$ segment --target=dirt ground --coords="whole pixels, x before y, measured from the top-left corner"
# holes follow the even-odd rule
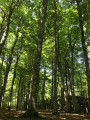
[[[69,113],[61,112],[57,115],[52,115],[52,112],[49,110],[41,111],[39,110],[38,112],[41,117],[42,118],[35,119],[37,118],[19,118],[19,116],[23,114],[25,111],[20,111],[10,110],[12,111],[4,110],[0,110],[0,120],[90,120],[90,113],[88,116],[84,113],[74,114],[76,113]]]

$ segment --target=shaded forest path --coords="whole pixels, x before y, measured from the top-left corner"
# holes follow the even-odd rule
[[[0,120],[90,120],[90,116],[89,114],[87,118],[87,115],[84,113],[78,113],[80,114],[70,113],[60,112],[60,114],[56,115],[52,115],[52,112],[50,111],[38,111],[38,112],[41,117],[41,118],[38,119],[34,118],[19,118],[20,115],[26,111],[17,111],[13,110],[9,112],[10,111],[4,110],[0,110]]]

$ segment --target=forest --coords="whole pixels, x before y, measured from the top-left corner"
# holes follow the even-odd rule
[[[42,119],[51,120],[90,120],[90,35],[90,0],[0,0],[0,120],[44,120]]]

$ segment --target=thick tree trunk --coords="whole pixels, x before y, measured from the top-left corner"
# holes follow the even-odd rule
[[[27,102],[26,106],[26,109],[30,108],[29,107],[30,97],[31,91],[30,90],[31,86],[31,82],[30,82],[31,80],[31,76],[29,76],[28,81],[27,87],[28,86],[26,98],[26,104]]]
[[[64,78],[62,76],[62,71],[61,73],[61,110],[65,109],[64,108],[65,103],[64,96],[64,90],[65,92],[64,87]]]
[[[16,69],[18,64],[19,56],[17,56],[17,60],[14,68],[14,72],[13,75],[14,73],[12,83],[9,96],[8,109],[9,111],[11,108],[11,104],[13,91],[14,82],[16,77]]]
[[[22,77],[21,81],[21,85],[20,94],[20,102],[19,105],[21,111],[23,107],[23,101],[24,89],[23,90],[24,86],[24,79],[26,78]]]
[[[7,80],[9,72],[11,65],[13,57],[12,57],[15,46],[18,39],[18,31],[16,37],[16,38],[12,48],[11,51],[10,56],[9,54],[9,59],[7,63],[6,70],[3,83],[0,94],[0,107],[1,109],[2,99],[3,98],[6,87]]]
[[[23,103],[22,110],[27,110],[26,97],[27,96],[26,89],[27,88],[26,83],[26,77],[24,81],[23,92]]]
[[[89,112],[90,110],[90,70],[89,63],[87,50],[85,44],[85,38],[84,34],[83,25],[82,15],[79,3],[81,2],[78,0],[76,0],[77,4],[77,8],[79,19],[81,32],[81,36],[82,46],[84,57],[85,61],[86,73],[88,86],[88,90],[89,104]]]
[[[53,101],[54,99],[53,104],[53,114],[57,114],[58,113],[57,102],[57,50],[56,37],[56,0],[54,0],[54,17],[55,15],[54,20],[54,69],[53,73],[54,77],[54,98]]]
[[[65,101],[66,108],[65,111],[68,112],[70,111],[69,100],[68,99],[69,95],[68,88],[68,83],[67,70],[67,61],[65,57],[65,76],[66,88]]]
[[[41,56],[42,50],[43,38],[44,32],[45,20],[46,16],[47,6],[48,0],[43,0],[43,7],[41,21],[39,33],[39,37],[37,47],[37,49],[34,62],[33,69],[32,84],[31,93],[30,104],[28,109],[25,114],[22,115],[22,117],[28,117],[26,116],[30,117],[34,117],[37,116],[38,118],[38,113],[36,111],[35,107],[37,103],[38,90],[39,84],[39,76],[40,66]]]
[[[77,100],[75,96],[74,83],[74,50],[75,44],[77,40],[77,38],[72,44],[71,38],[72,34],[72,30],[71,28],[71,32],[70,34],[68,29],[68,34],[69,44],[71,51],[71,78],[70,82],[71,86],[72,100],[72,101],[74,112],[77,112],[78,110]]]
[[[71,86],[72,98],[72,102],[74,110],[74,112],[78,111],[75,109],[77,109],[75,96],[74,83],[74,64],[73,55],[74,51],[72,47],[71,48],[71,56],[72,54],[71,61],[72,70],[71,75]]]
[[[36,102],[37,102],[38,87],[39,85],[39,77],[40,65],[41,57],[42,49],[43,39],[44,31],[45,19],[47,7],[47,4],[48,0],[43,0],[43,10],[41,22],[39,34],[39,38],[37,46],[37,51],[36,52],[35,59],[33,67],[33,76],[32,81],[33,79],[32,88],[32,95]]]
[[[65,109],[64,108],[65,103],[64,94],[65,89],[64,86],[64,80],[62,70],[63,72],[61,62],[60,48],[59,35],[58,37],[58,47],[57,56],[58,58],[57,59],[58,65],[58,69],[60,74],[61,80],[61,110]]]

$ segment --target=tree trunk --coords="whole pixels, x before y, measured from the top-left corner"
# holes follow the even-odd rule
[[[4,8],[0,8],[2,12],[0,13],[3,13],[2,18],[2,23],[0,25],[0,40],[1,38],[1,37],[3,33],[4,27],[3,26],[6,16],[6,14],[4,10],[2,9]]]
[[[30,97],[31,92],[30,89],[31,81],[30,83],[31,78],[31,74],[28,79],[28,81],[27,88],[28,86],[27,90],[26,103],[27,103],[26,107],[27,105],[26,109],[30,108],[29,107]]]
[[[71,48],[71,56],[72,54],[71,61],[72,70],[71,75],[71,88],[72,98],[72,102],[74,110],[75,113],[76,111],[76,101],[75,97],[74,84],[74,65],[73,61],[74,63],[73,57],[73,53],[74,51],[72,47]]]
[[[65,76],[66,84],[66,88],[65,101],[66,107],[65,111],[68,112],[70,111],[69,100],[68,99],[69,95],[68,90],[68,83],[67,70],[67,61],[65,57]]]
[[[58,69],[60,74],[61,80],[61,110],[65,109],[64,108],[65,101],[64,98],[64,90],[65,92],[64,85],[64,80],[62,70],[63,72],[61,62],[60,48],[59,36],[58,34],[58,48],[57,55],[58,59],[57,57],[58,61],[57,59],[58,63]]]
[[[75,44],[77,40],[77,38],[73,43],[71,40],[72,33],[72,29],[71,28],[71,32],[70,34],[68,29],[68,33],[69,45],[69,46],[71,50],[71,78],[70,82],[71,86],[72,100],[72,101],[74,112],[77,112],[78,111],[77,100],[75,96],[74,83],[74,50]]]
[[[47,6],[48,0],[43,0],[43,7],[41,20],[39,33],[39,37],[37,47],[37,49],[34,62],[33,69],[32,84],[31,93],[30,104],[28,109],[25,114],[22,115],[22,117],[38,117],[39,116],[37,112],[36,111],[35,107],[37,103],[38,90],[39,84],[39,76],[40,66],[41,56],[42,50],[43,38],[44,32],[45,20],[46,16]]]
[[[21,87],[20,89],[21,85],[20,87],[21,83],[21,79],[22,79],[20,74],[20,78],[18,86],[18,90],[17,97],[17,101],[16,110],[19,110],[20,108],[20,104],[19,106],[20,100],[20,91]]]
[[[2,56],[2,63],[0,65],[0,87],[1,89],[2,79],[3,79],[2,76],[3,67],[4,59],[5,56]]]
[[[16,7],[18,2],[19,2],[19,0],[17,0],[16,4],[15,2],[14,4],[13,0],[10,0],[9,5],[9,9],[7,17],[6,26],[2,35],[0,43],[0,54],[1,54],[6,41],[8,34],[10,24],[10,20],[13,12],[15,8]]]
[[[54,0],[54,72],[53,70],[54,78],[54,97],[53,101],[54,99],[53,104],[53,114],[57,114],[58,112],[57,108],[58,110],[57,105],[57,50],[56,37],[56,0]]]
[[[89,112],[90,110],[90,72],[89,63],[87,50],[85,44],[85,38],[84,34],[83,25],[82,15],[79,3],[81,2],[78,0],[76,0],[77,4],[77,8],[79,19],[81,32],[81,39],[83,52],[85,61],[86,73],[88,86],[88,90],[89,104]]]
[[[67,72],[67,61],[65,57],[65,73],[66,85],[66,90],[67,96],[69,94],[68,91],[68,85]]]
[[[44,76],[42,89],[42,109],[45,109],[44,101],[45,95],[45,86],[46,74],[46,66],[44,69]]]
[[[9,9],[7,17],[6,26],[4,30],[3,34],[1,38],[0,47],[0,53],[1,55],[2,51],[3,48],[8,35],[9,28],[11,15],[12,15],[12,9],[13,1],[10,1],[9,5]]]
[[[14,69],[14,73],[12,83],[9,96],[8,109],[9,111],[11,108],[11,104],[13,91],[14,82],[16,77],[16,69],[18,64],[19,56],[17,54],[17,59]]]
[[[6,70],[3,83],[0,94],[0,107],[1,109],[2,99],[3,98],[6,87],[7,80],[9,72],[11,65],[13,57],[12,57],[15,46],[18,39],[18,30],[17,33],[15,41],[11,50],[11,52],[9,56],[9,59],[6,66]]]
[[[54,93],[54,86],[53,73],[53,60],[52,62],[52,81],[51,94],[51,107],[53,110],[53,105]]]
[[[19,109],[22,110],[23,104],[23,98],[24,88],[23,90],[24,86],[24,79],[26,78],[22,77],[21,81],[21,85],[20,94],[20,98]]]
[[[84,97],[84,93],[83,89],[82,80],[81,73],[79,73],[80,79],[80,89],[81,87],[80,95]]]

